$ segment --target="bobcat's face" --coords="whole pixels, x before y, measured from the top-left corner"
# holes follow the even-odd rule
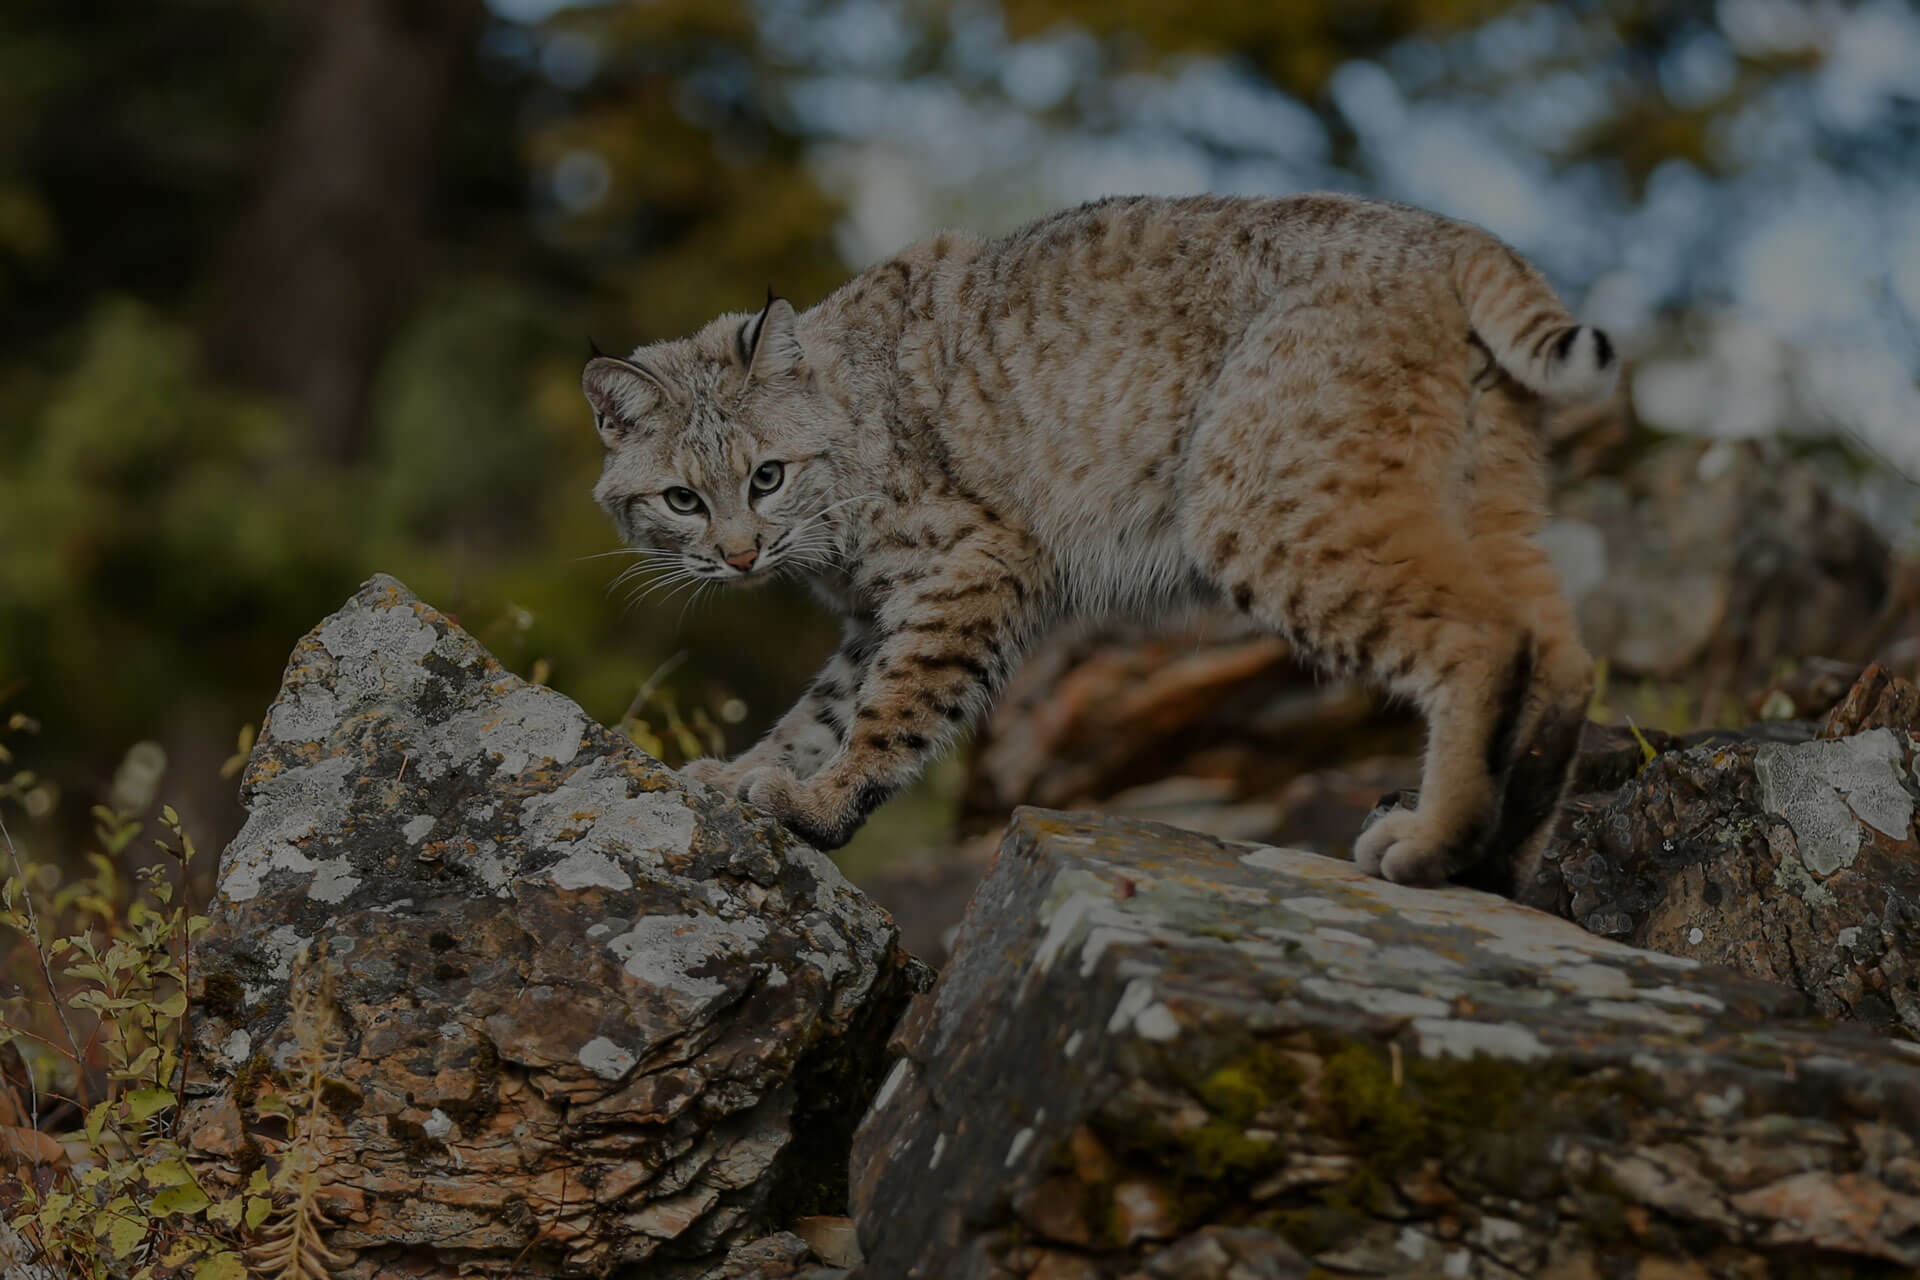
[[[834,550],[830,510],[838,494],[831,444],[844,423],[838,407],[817,389],[794,332],[795,315],[785,301],[774,301],[757,317],[722,317],[691,339],[647,348],[628,361],[601,356],[589,362],[582,381],[607,452],[595,495],[628,542],[641,550],[642,562],[687,580],[760,584],[785,567],[801,571],[826,566]]]

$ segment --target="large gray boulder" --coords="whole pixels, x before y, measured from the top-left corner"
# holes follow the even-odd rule
[[[324,1048],[322,1204],[337,1225],[329,1244],[358,1255],[357,1275],[586,1275],[644,1262],[652,1275],[745,1274],[743,1258],[800,1260],[788,1235],[754,1247],[750,1239],[798,1214],[841,1212],[847,1134],[880,1073],[885,1035],[905,1000],[909,966],[884,913],[850,887],[827,859],[729,798],[681,780],[559,694],[506,673],[472,638],[390,578],[376,578],[298,644],[241,784],[250,819],[223,856],[209,927],[194,946],[195,1046],[210,1071],[190,1112],[189,1139],[218,1181],[285,1155],[287,1130],[250,1109],[264,1083],[303,1066],[293,1001],[331,1018],[338,1038]]]
[[[1113,819],[1022,810],[972,904],[938,988],[917,1001],[896,1040],[904,1053],[855,1138],[854,1207],[867,1261],[857,1280],[1269,1280],[1313,1274],[1425,1277],[1911,1275],[1920,1263],[1920,1056],[1855,1024],[1820,1024],[1800,993],[1691,959],[1630,948],[1544,914],[1469,889],[1413,890],[1364,877],[1341,861]]]

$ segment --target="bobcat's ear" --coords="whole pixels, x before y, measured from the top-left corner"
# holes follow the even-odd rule
[[[797,337],[797,317],[791,304],[786,299],[774,297],[769,291],[769,298],[761,313],[742,327],[740,335],[740,350],[747,368],[749,381],[765,379],[802,369],[805,364],[805,353]]]
[[[611,447],[639,427],[649,413],[658,407],[667,394],[663,383],[642,365],[599,354],[588,362],[583,373],[582,386],[594,414],[596,428],[604,444]]]

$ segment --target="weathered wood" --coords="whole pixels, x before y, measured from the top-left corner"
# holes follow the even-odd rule
[[[1802,995],[1719,967],[1619,945],[1563,921],[1471,890],[1416,891],[1365,878],[1340,861],[1097,817],[1022,811],[973,903],[940,986],[917,1001],[896,1040],[905,1052],[855,1139],[853,1201],[867,1259],[860,1280],[1147,1277],[1192,1280],[1321,1274],[1480,1277],[1907,1275],[1920,1263],[1920,1057],[1863,1027],[1814,1022]],[[1201,1238],[1266,1246],[1266,1259],[1233,1272]]]

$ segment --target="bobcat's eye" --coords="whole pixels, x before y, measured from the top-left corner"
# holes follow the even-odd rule
[[[669,508],[678,514],[694,514],[704,510],[704,503],[694,491],[688,488],[676,486],[666,489],[663,495]]]
[[[780,487],[784,478],[784,464],[779,461],[769,461],[762,464],[753,472],[750,482],[751,492],[757,495],[769,493]]]

